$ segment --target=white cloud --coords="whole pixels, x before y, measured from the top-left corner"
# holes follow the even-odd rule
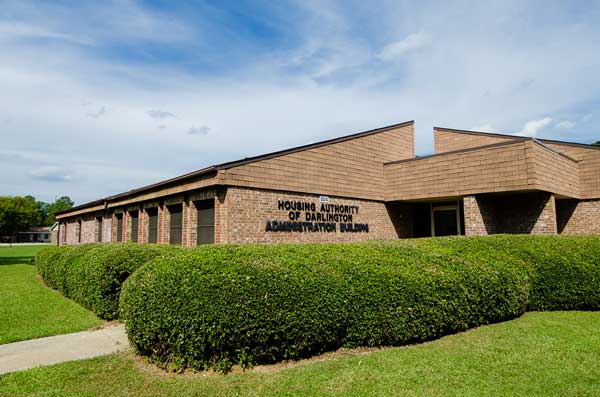
[[[147,113],[150,117],[156,119],[161,120],[169,118],[176,118],[175,114],[174,114],[170,112],[159,110],[151,110],[147,111]]]
[[[49,39],[60,40],[76,44],[87,45],[93,44],[92,40],[88,38],[58,32],[39,26],[18,22],[0,22],[0,39],[17,39],[28,38]]]
[[[207,136],[211,129],[209,127],[205,126],[196,127],[192,126],[193,127],[189,128],[188,133],[190,135],[202,135]]]
[[[36,168],[29,171],[29,176],[34,179],[41,180],[49,182],[68,182],[72,180],[72,176],[64,169],[58,166],[41,166],[43,167]]]
[[[492,133],[496,132],[492,125],[489,123],[487,123],[482,125],[474,127],[471,128],[472,131],[485,132]]]
[[[565,120],[556,124],[556,128],[561,129],[568,130],[572,129],[576,126],[576,122],[567,120]]]
[[[396,60],[408,52],[413,51],[428,46],[431,42],[431,36],[427,33],[421,31],[416,33],[412,33],[403,39],[399,41],[387,44],[378,55],[378,58],[384,61],[391,61]]]
[[[99,111],[91,112],[87,112],[86,115],[87,117],[91,117],[92,118],[97,119],[103,116],[107,113],[106,107],[104,106],[102,106],[102,107],[97,110]]]
[[[415,136],[418,154],[432,150],[432,125],[464,128],[480,123],[475,129],[486,130],[494,124],[517,132],[533,114],[587,114],[591,109],[580,104],[597,103],[600,87],[600,54],[594,46],[600,35],[592,16],[599,15],[600,8],[587,10],[577,25],[523,23],[537,12],[532,6],[520,2],[518,15],[511,0],[494,5],[474,3],[466,10],[455,6],[420,4],[407,13],[399,6],[361,6],[359,18],[352,7],[334,7],[324,18],[321,9],[288,16],[284,39],[269,41],[266,52],[247,47],[241,34],[230,41],[232,47],[242,44],[243,48],[193,47],[198,43],[232,37],[228,27],[223,35],[196,35],[174,14],[164,18],[140,9],[142,3],[127,2],[123,7],[102,6],[100,13],[63,10],[54,14],[38,3],[31,8],[45,8],[29,25],[51,32],[89,38],[96,46],[75,46],[60,38],[50,46],[0,39],[0,120],[11,118],[11,123],[0,128],[2,152],[30,151],[21,159],[0,158],[0,189],[7,194],[33,194],[47,200],[68,193],[79,203],[126,190],[214,164],[412,119],[416,120]],[[64,183],[44,183],[27,177],[30,171],[51,164],[61,167],[72,180]],[[416,51],[421,42],[413,37],[394,44],[395,39],[405,37],[407,27],[436,39],[425,51]],[[164,105],[177,118],[155,119],[147,111]],[[380,62],[382,43],[389,43],[386,57],[400,56],[404,62]],[[569,140],[590,141],[596,137],[569,130]],[[479,24],[446,24],[457,17],[478,20]],[[175,55],[170,59],[154,58],[157,41],[162,54]],[[180,62],[182,42],[186,57],[198,53],[191,62]],[[98,113],[105,106],[106,115],[96,119],[84,112]],[[211,127],[210,139],[201,139],[206,125]],[[548,53],[564,54],[548,63]],[[320,2],[314,7],[327,8],[330,3]],[[184,26],[183,30],[171,29],[172,25]],[[105,50],[113,44],[119,51]],[[585,123],[577,118],[577,127]],[[77,169],[76,178],[69,174]]]
[[[536,137],[539,131],[541,130],[552,122],[552,118],[548,117],[544,117],[543,119],[535,120],[528,121],[518,135],[525,136]]]

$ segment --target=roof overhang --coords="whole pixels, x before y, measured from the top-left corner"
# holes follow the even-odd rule
[[[384,164],[384,173],[386,181],[386,201],[406,200],[410,201],[427,200],[476,194],[506,192],[547,191],[564,197],[579,198],[579,185],[578,162],[570,157],[548,147],[542,142],[532,139],[519,139],[494,144],[432,155],[413,159],[397,161]]]

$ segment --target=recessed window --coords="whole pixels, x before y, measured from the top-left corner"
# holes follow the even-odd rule
[[[121,213],[117,214],[116,213],[116,217],[117,223],[116,231],[117,237],[116,235],[117,242],[122,242],[123,236],[123,214]]]
[[[149,208],[145,210],[148,216],[148,243],[157,243],[158,227],[158,208]]]
[[[102,242],[102,230],[103,220],[102,216],[96,218],[96,224],[97,230],[96,241],[98,242]]]
[[[215,219],[214,206],[214,199],[198,201],[195,202],[197,210],[197,245],[212,244],[214,243],[214,223]]]
[[[176,204],[167,207],[170,215],[170,238],[169,242],[173,245],[180,245],[182,242],[182,219],[183,221],[182,212],[182,204]]]
[[[132,242],[138,242],[138,236],[139,216],[139,212],[137,210],[129,212],[129,213],[131,221],[131,228],[130,233]]]

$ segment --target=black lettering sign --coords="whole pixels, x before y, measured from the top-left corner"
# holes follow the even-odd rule
[[[319,207],[315,202],[305,201],[278,200],[277,209],[283,212],[283,216],[287,216],[288,220],[283,221],[279,220],[267,220],[265,228],[265,232],[313,232],[336,233],[339,225],[339,231],[342,233],[369,233],[369,227],[368,223],[355,223],[353,216],[359,214],[359,206],[355,205],[344,205],[328,203],[320,203]]]

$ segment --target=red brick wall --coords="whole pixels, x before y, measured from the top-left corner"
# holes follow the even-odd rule
[[[102,242],[109,242],[113,241],[112,238],[112,216],[109,214],[104,214],[103,216],[102,229]]]
[[[88,215],[83,217],[70,219],[61,225],[61,236],[60,245],[74,245],[95,242],[96,230],[96,220],[94,215]],[[80,229],[81,227],[81,240],[79,237]],[[82,221],[79,224],[78,220]]]
[[[91,243],[96,241],[96,234],[95,234],[97,230],[96,225],[96,218],[93,216],[87,216],[82,218],[81,227],[82,227],[81,238],[81,243]]]
[[[465,223],[465,235],[482,235],[502,233],[515,234],[519,233],[526,234],[557,234],[557,227],[555,201],[553,194],[542,192],[537,193],[529,193],[505,195],[477,195],[465,196],[463,200]]]
[[[562,234],[600,234],[600,200],[556,200],[557,212],[558,232]]]
[[[358,213],[353,214],[352,223],[367,223],[369,227],[369,233],[359,232],[353,233],[340,231],[340,223],[336,223],[336,232],[282,231],[265,231],[267,221],[290,221],[287,211],[278,209],[278,200],[299,201],[305,203],[315,203],[316,207],[320,209],[319,196],[313,195],[244,188],[229,188],[221,208],[227,216],[227,224],[220,232],[227,237],[219,242],[235,243],[233,244],[256,243],[299,242],[337,242],[360,241],[372,239],[390,239],[397,238],[398,234],[385,204],[381,202],[362,200],[355,200],[330,197],[329,205],[350,205],[359,206]],[[301,211],[300,221],[305,222],[305,211]]]
[[[463,198],[465,235],[469,236],[493,234],[495,233],[495,225],[492,216],[492,208],[474,194]]]
[[[60,225],[59,234],[59,245],[65,245],[67,244],[66,240],[67,230],[68,229],[67,222],[65,221],[61,221]]]

